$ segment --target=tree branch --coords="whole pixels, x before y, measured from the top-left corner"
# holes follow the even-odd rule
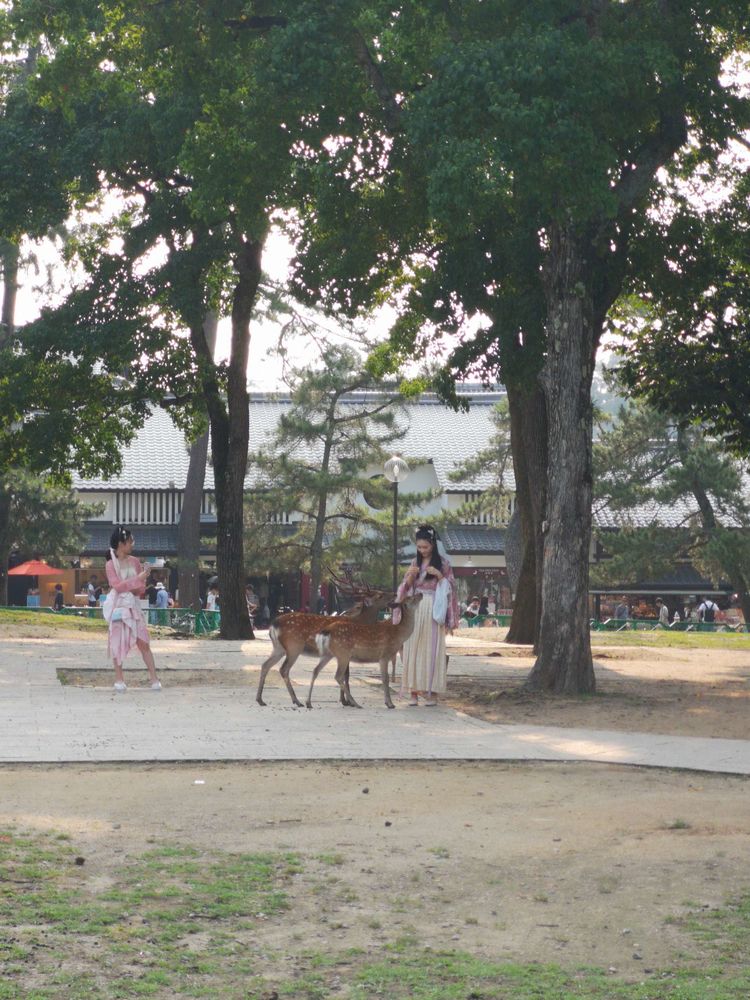
[[[387,126],[391,132],[397,132],[401,130],[401,109],[386,81],[378,64],[374,59],[365,39],[359,31],[355,31],[353,37],[355,57],[368,82],[380,101],[384,113]]]
[[[683,106],[661,115],[659,129],[643,142],[615,188],[621,211],[630,208],[646,194],[658,169],[662,166],[687,142],[688,136],[687,122]]]

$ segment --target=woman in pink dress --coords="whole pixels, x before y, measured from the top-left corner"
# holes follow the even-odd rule
[[[145,592],[145,583],[149,570],[142,567],[138,559],[131,555],[134,544],[133,534],[123,526],[118,526],[112,534],[106,565],[106,573],[110,589],[103,607],[104,618],[109,622],[109,634],[108,651],[114,663],[115,678],[114,689],[118,692],[125,692],[127,688],[123,674],[123,662],[132,648],[136,645],[147,667],[152,690],[161,690],[161,684],[158,679],[149,636],[139,599]]]
[[[437,530],[430,525],[421,525],[416,532],[417,556],[407,571],[398,592],[397,601],[408,595],[420,591],[424,597],[418,605],[413,633],[404,644],[401,655],[403,665],[402,690],[410,690],[410,706],[417,707],[420,695],[424,697],[424,705],[429,707],[437,705],[436,695],[445,693],[447,689],[447,669],[445,635],[456,627],[459,617],[454,576],[448,558],[439,554]]]

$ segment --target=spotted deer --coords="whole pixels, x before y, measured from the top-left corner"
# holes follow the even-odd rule
[[[315,642],[322,657],[314,669],[306,703],[308,709],[312,708],[312,693],[315,681],[322,668],[334,657],[338,660],[335,678],[340,687],[342,704],[351,707],[361,707],[354,699],[350,693],[348,670],[350,661],[379,663],[386,708],[394,708],[390,693],[388,674],[389,663],[413,632],[417,606],[422,599],[422,593],[418,591],[393,607],[401,607],[402,615],[398,625],[388,621],[371,624],[365,623],[360,619],[351,620],[335,619],[316,635]]]
[[[302,707],[302,702],[298,699],[289,676],[292,667],[305,648],[312,652],[318,652],[314,640],[316,635],[332,623],[355,620],[361,623],[375,623],[379,613],[393,601],[393,593],[368,589],[355,591],[363,597],[353,607],[339,616],[328,616],[304,612],[290,612],[280,615],[272,623],[268,633],[273,645],[272,653],[262,665],[256,698],[258,704],[264,707],[263,692],[267,674],[275,664],[282,660],[279,670],[295,707]],[[324,661],[329,662],[330,656]]]

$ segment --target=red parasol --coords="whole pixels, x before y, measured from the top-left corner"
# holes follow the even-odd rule
[[[59,575],[64,571],[51,566],[42,560],[31,560],[17,566],[12,569],[8,570],[8,575],[41,576],[39,575]]]

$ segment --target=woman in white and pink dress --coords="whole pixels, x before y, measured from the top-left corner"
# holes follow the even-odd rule
[[[416,532],[417,557],[408,569],[398,592],[397,601],[414,592],[421,592],[424,598],[418,605],[413,633],[404,644],[401,655],[403,665],[402,691],[410,691],[410,706],[418,706],[420,694],[426,707],[437,705],[436,695],[445,693],[447,689],[447,673],[445,635],[456,627],[459,619],[455,581],[450,563],[438,550],[438,533],[432,525],[421,525]]]
[[[110,589],[103,607],[104,618],[109,622],[108,652],[113,661],[115,674],[114,690],[124,693],[127,689],[123,674],[123,662],[132,648],[137,647],[148,670],[152,690],[161,690],[161,684],[158,679],[153,655],[151,651],[149,635],[139,599],[145,592],[145,583],[149,570],[142,567],[138,559],[131,555],[134,544],[133,534],[123,526],[118,526],[112,534],[106,565],[106,573]]]

